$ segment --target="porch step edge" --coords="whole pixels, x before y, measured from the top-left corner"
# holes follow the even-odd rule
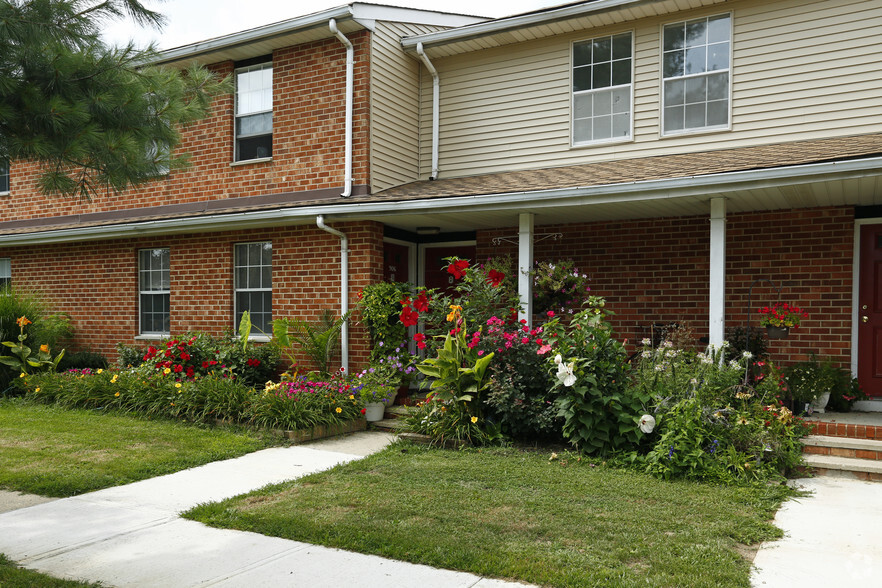
[[[875,451],[882,451],[882,441],[871,439],[817,435],[811,435],[803,438],[803,444],[807,446],[854,449],[858,450]]]
[[[805,454],[803,457],[805,465],[814,468],[847,472],[863,472],[869,474],[874,474],[882,476],[882,463],[869,460],[823,455]]]

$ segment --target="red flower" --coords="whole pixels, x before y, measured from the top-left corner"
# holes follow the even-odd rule
[[[185,353],[181,353],[180,357],[182,361],[187,361],[191,359],[191,357],[188,353],[184,352]]]
[[[450,335],[452,336],[456,336],[461,330],[460,328],[455,328],[450,331]]]
[[[547,315],[549,318],[553,318],[555,316],[555,312],[551,310],[550,309],[547,313]]]
[[[424,289],[419,295],[413,302],[413,307],[415,311],[422,312],[427,312],[429,309],[429,299],[426,291]]]
[[[417,343],[417,347],[420,349],[424,349],[426,346],[425,340],[426,338],[424,334],[422,333],[416,333],[413,338]]]
[[[251,358],[253,359],[247,359],[247,365],[251,367],[256,367],[260,365],[260,360]]]
[[[209,366],[209,362],[205,361],[202,362],[202,367],[203,369],[207,369]]]
[[[505,278],[505,274],[494,269],[491,269],[488,273],[487,281],[494,287],[498,287]]]
[[[361,409],[361,414],[363,414],[363,415],[366,413],[366,409],[362,408],[364,409]]]
[[[183,372],[183,366],[179,364],[174,366],[173,371],[176,373],[180,373],[182,370]]]
[[[462,279],[465,275],[465,271],[469,266],[468,260],[456,260],[449,264],[447,268],[447,272],[453,275],[455,279]]]
[[[418,322],[419,314],[412,309],[408,306],[405,306],[402,311],[399,317],[402,324],[407,327],[411,326],[415,326]]]

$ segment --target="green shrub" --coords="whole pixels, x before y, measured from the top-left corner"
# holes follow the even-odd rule
[[[627,387],[628,367],[624,346],[614,338],[607,318],[611,313],[605,309],[604,298],[590,296],[586,304],[586,309],[574,315],[566,326],[555,317],[545,325],[545,334],[552,342],[556,355],[550,368],[555,374],[554,391],[558,394],[557,403],[559,414],[564,419],[563,436],[580,450],[592,454],[605,454],[634,449],[643,435],[637,426],[649,397],[644,391]]]
[[[67,352],[59,363],[57,369],[61,372],[73,369],[90,369],[94,370],[101,369],[106,369],[110,366],[106,357],[100,353],[89,350],[82,350],[75,352]]]
[[[830,359],[821,360],[812,354],[808,360],[793,364],[784,369],[783,373],[793,402],[795,411],[802,411],[806,404],[810,403],[826,392],[830,392],[830,399],[828,403],[828,410],[836,412],[849,412],[853,403],[866,398],[856,379],[852,377],[850,370],[838,366]]]

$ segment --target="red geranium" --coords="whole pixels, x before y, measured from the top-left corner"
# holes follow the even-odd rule
[[[418,322],[419,314],[413,310],[410,306],[404,306],[400,315],[400,320],[403,325],[407,327],[411,326],[415,326]]]
[[[426,291],[424,289],[413,302],[413,308],[417,311],[423,313],[429,311],[429,298]]]
[[[413,338],[417,343],[417,347],[420,349],[425,349],[426,345],[425,341],[426,337],[423,333],[416,333]]]
[[[505,277],[504,273],[491,268],[488,273],[487,280],[490,285],[494,287],[498,287],[501,284]]]
[[[457,260],[450,263],[447,268],[448,273],[452,274],[455,279],[462,279],[465,275],[465,271],[469,266],[468,260]]]

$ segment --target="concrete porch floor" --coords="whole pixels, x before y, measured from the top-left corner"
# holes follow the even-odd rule
[[[863,412],[854,411],[845,413],[828,412],[824,413],[816,413],[803,419],[809,422],[833,422],[843,424],[882,426],[882,412]]]

